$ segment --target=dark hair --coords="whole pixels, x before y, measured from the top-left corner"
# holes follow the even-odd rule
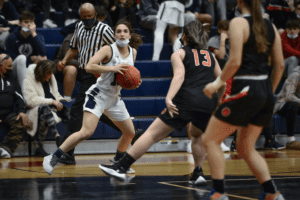
[[[28,11],[22,11],[19,16],[19,21],[21,22],[23,20],[35,20],[35,16],[32,12]]]
[[[294,29],[298,28],[299,29],[300,24],[298,20],[294,19],[291,19],[287,21],[286,25],[286,29]]]
[[[43,82],[45,81],[45,77],[50,74],[54,74],[57,68],[55,62],[54,62],[50,60],[42,60],[38,62],[34,71],[36,81],[39,82]]]
[[[115,32],[117,27],[122,24],[123,24],[128,27],[130,34],[131,32],[131,37],[129,45],[133,48],[135,48],[137,50],[139,46],[143,44],[142,37],[141,35],[134,33],[132,33],[132,28],[130,22],[125,19],[127,18],[123,18],[119,20],[118,21],[116,24],[114,28],[114,32]]]
[[[105,8],[102,6],[95,6],[95,9],[97,16],[95,17],[100,18],[104,18],[104,20],[107,16]]]
[[[207,32],[206,32],[204,27],[200,21],[196,20],[189,23],[183,28],[183,32],[186,36],[187,43],[192,47],[198,49],[206,49],[207,47],[207,41],[208,37]]]
[[[300,1],[299,1],[295,2],[295,3],[294,7],[297,8],[297,7],[300,3]]]
[[[226,30],[226,32],[229,28],[229,20],[220,20],[217,24],[217,29],[220,30]]]
[[[262,0],[243,0],[250,10],[250,13],[252,17],[252,28],[253,30],[256,43],[256,48],[259,53],[263,53],[267,52],[269,43],[267,39],[268,39],[268,34],[267,27],[264,20],[262,16],[261,9]]]

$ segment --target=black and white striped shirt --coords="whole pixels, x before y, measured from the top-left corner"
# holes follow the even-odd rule
[[[74,49],[78,49],[79,54],[79,58],[80,68],[85,68],[90,58],[92,58],[99,49],[105,45],[109,45],[115,42],[113,30],[106,24],[102,23],[97,20],[96,24],[91,28],[87,29],[86,30],[85,26],[82,21],[81,21],[76,24],[75,31],[70,43],[70,47]]]

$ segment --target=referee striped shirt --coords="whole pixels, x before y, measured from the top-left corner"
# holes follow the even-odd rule
[[[70,47],[74,49],[78,49],[79,55],[79,60],[80,66],[78,67],[85,69],[86,66],[88,62],[95,54],[100,48],[106,45],[109,45],[115,42],[113,30],[106,24],[102,23],[97,20],[97,21],[92,28],[87,29],[83,23],[82,21],[81,21],[76,24],[75,31],[70,43]]]

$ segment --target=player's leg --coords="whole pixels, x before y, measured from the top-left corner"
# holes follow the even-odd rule
[[[87,111],[85,111],[83,117],[83,122],[82,127],[79,131],[74,133],[67,138],[63,143],[55,152],[55,153],[48,156],[44,158],[43,166],[46,172],[51,175],[53,171],[55,166],[62,155],[66,153],[68,151],[72,149],[81,142],[91,137],[95,130],[98,124],[99,118],[99,117],[94,114]]]
[[[206,156],[206,150],[202,143],[202,141],[203,131],[192,124],[191,125],[190,129],[191,135],[191,147],[194,160],[194,170],[191,177],[189,182],[192,184],[196,185],[205,184],[207,181],[204,179],[203,174],[203,169],[202,171],[203,166]]]
[[[173,128],[163,122],[161,119],[157,118],[150,126],[143,135],[139,138],[125,155],[116,165],[111,166],[103,165],[99,165],[99,166],[103,172],[104,171],[107,175],[117,178],[118,180],[125,181],[127,180],[126,173],[132,164],[144,154],[145,154],[148,149],[155,143],[163,139],[164,138],[174,130]]]

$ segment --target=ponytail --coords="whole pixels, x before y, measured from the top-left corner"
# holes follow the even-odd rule
[[[208,35],[205,30],[204,27],[200,21],[196,20],[189,23],[185,26],[183,31],[186,36],[187,40],[187,43],[192,47],[196,49],[207,49],[207,43]]]
[[[262,16],[261,9],[261,0],[244,0],[244,1],[248,6],[249,7],[253,22],[252,23],[252,28],[253,30],[256,43],[256,48],[259,53],[264,53],[268,51],[268,44],[269,46],[268,38],[268,34],[267,27]]]

